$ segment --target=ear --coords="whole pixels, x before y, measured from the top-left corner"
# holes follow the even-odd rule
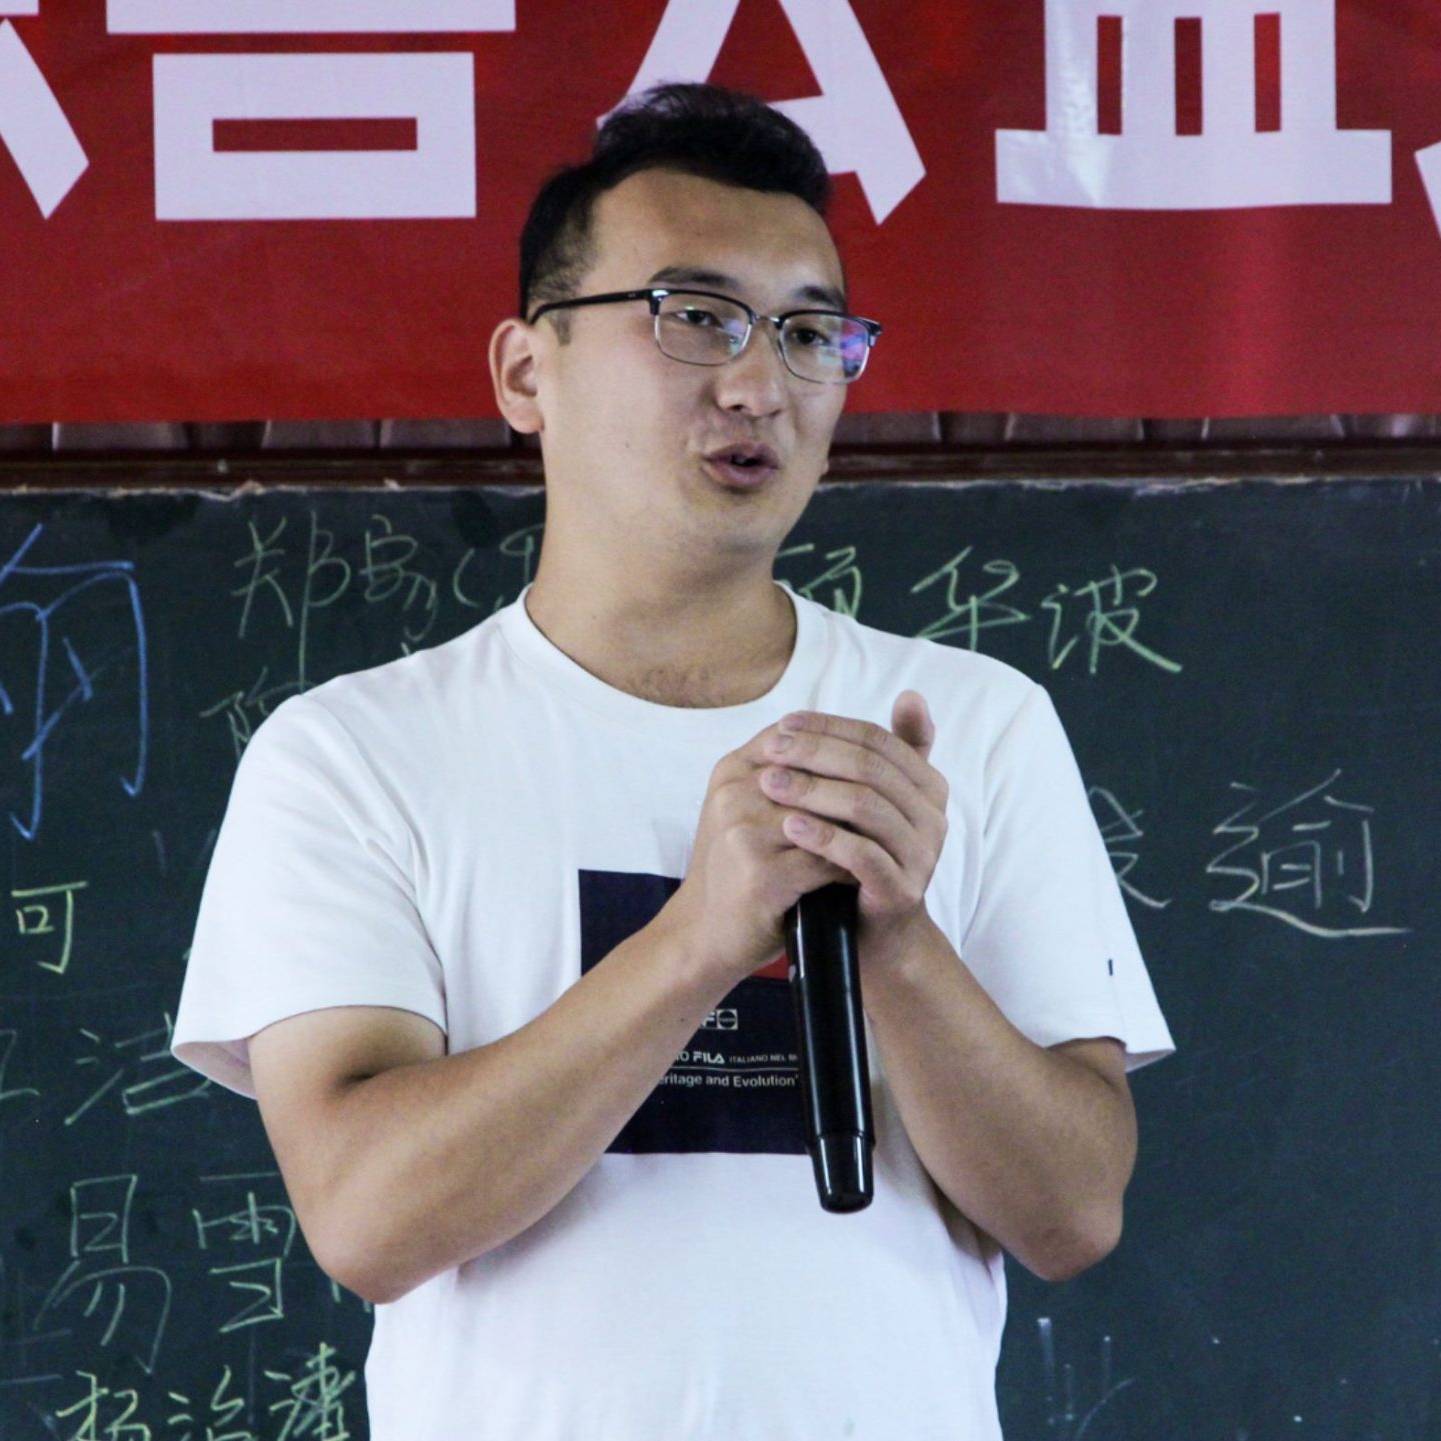
[[[488,355],[494,390],[498,407],[513,430],[524,433],[541,432],[544,428],[544,419],[539,400],[536,358],[537,331],[517,316],[501,320],[491,336]]]

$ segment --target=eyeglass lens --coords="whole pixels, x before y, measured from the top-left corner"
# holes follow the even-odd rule
[[[720,364],[735,356],[747,332],[748,316],[738,304],[715,297],[675,291],[661,298],[656,321],[656,337],[663,354],[686,363]],[[820,312],[803,312],[790,317],[782,328],[781,347],[789,367],[803,378],[830,382],[854,380],[863,371],[869,352],[867,327],[850,317]]]

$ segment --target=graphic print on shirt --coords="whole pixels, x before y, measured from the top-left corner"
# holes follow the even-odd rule
[[[733,988],[702,1023],[655,1088],[606,1149],[618,1153],[695,1152],[805,1154],[805,1146],[794,1007],[784,944],[773,959]],[[679,886],[679,880],[654,875],[581,869],[578,878],[582,976],[614,948],[651,921]]]

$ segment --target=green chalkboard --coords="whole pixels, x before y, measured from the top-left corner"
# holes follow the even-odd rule
[[[782,548],[775,571],[795,589],[878,628],[985,651],[1018,667],[1050,690],[1079,760],[1178,1054],[1132,1077],[1142,1139],[1120,1247],[1072,1283],[1049,1286],[1010,1262],[1011,1310],[997,1381],[1007,1441],[1439,1441],[1441,1427],[1441,897],[1436,861],[1441,825],[1441,480],[832,483],[823,487]],[[289,693],[457,635],[514,598],[535,571],[545,516],[542,489],[507,487],[248,489],[238,494],[52,492],[0,495],[0,791],[7,912],[0,930],[0,1433],[7,1440],[364,1436],[369,1307],[318,1270],[299,1231],[254,1105],[173,1062],[168,1039],[203,879],[238,757],[253,727]]]

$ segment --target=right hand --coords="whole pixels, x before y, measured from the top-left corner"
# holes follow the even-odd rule
[[[692,858],[685,878],[666,904],[687,939],[688,952],[720,983],[737,984],[785,950],[784,913],[804,894],[836,880],[857,884],[854,877],[842,867],[796,845],[782,831],[784,817],[796,810],[773,801],[763,789],[759,773],[780,761],[766,754],[769,740],[780,732],[778,723],[765,728],[738,749],[723,756],[713,768],[697,826]]]

